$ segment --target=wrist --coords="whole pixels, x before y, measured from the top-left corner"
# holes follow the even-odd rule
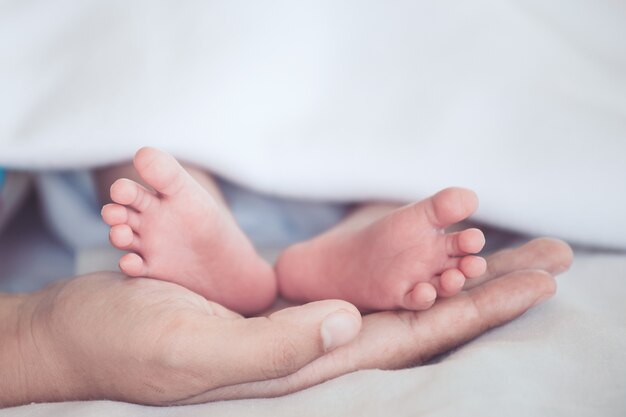
[[[29,294],[0,294],[0,366],[3,376],[0,381],[0,407],[16,406],[33,402],[59,401],[76,398],[70,383],[69,370],[59,349],[55,347],[54,337],[46,321],[51,314],[51,304],[46,290]]]
[[[25,380],[24,370],[27,359],[24,358],[24,347],[22,333],[22,319],[21,312],[28,296],[20,294],[0,294],[0,366],[3,376],[0,380],[0,407],[14,406],[28,402],[27,396],[28,390],[28,384]]]

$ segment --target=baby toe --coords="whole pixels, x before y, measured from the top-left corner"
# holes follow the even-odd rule
[[[114,202],[122,205],[129,206],[139,212],[145,211],[146,209],[158,199],[154,194],[139,184],[129,179],[122,178],[115,181],[110,188],[110,194],[111,198]]]
[[[448,255],[454,257],[462,256],[467,254],[480,252],[484,246],[485,242],[484,234],[480,229],[472,228],[460,232],[450,233],[445,236],[446,242],[446,250]]]
[[[135,253],[128,253],[120,258],[119,265],[121,271],[130,276],[136,277],[141,276],[147,276],[148,274],[147,266],[142,257]]]
[[[137,184],[133,181],[125,178],[120,178],[113,183],[110,188],[110,196],[113,201],[119,204],[128,205],[132,203],[135,199],[137,194],[136,187]]]
[[[462,289],[465,283],[465,276],[459,269],[453,268],[447,270],[443,272],[439,278],[439,282],[438,295],[444,297],[449,297],[458,294]]]
[[[130,227],[126,224],[112,226],[109,233],[110,241],[112,245],[119,249],[137,249],[138,244],[138,240]]]
[[[407,293],[404,298],[402,307],[409,310],[425,310],[431,307],[435,302],[437,294],[433,285],[424,282],[420,282],[414,286],[412,290]]]
[[[487,263],[485,259],[481,257],[477,256],[466,256],[461,258],[459,262],[459,267],[460,271],[464,274],[466,278],[475,278],[479,277],[485,273],[487,268]]]
[[[462,251],[466,253],[476,253],[480,252],[483,248],[485,244],[485,237],[483,233],[480,229],[475,228],[472,228],[459,232],[458,237],[458,248]]]
[[[117,204],[107,204],[103,206],[101,211],[101,215],[104,221],[107,225],[112,226],[123,224],[127,222],[127,210],[124,206]]]

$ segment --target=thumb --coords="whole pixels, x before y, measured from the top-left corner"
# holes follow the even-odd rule
[[[224,368],[222,376],[233,374],[233,380],[224,382],[228,384],[275,378],[291,374],[325,353],[351,341],[358,335],[361,327],[361,317],[359,311],[352,305],[344,301],[336,300],[325,300],[278,311],[267,317],[259,317],[247,319],[225,321],[221,330],[219,341],[215,347],[214,358],[220,358],[220,368]]]

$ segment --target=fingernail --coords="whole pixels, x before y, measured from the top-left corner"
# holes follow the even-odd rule
[[[334,349],[351,341],[356,337],[360,329],[360,321],[351,313],[345,310],[339,310],[326,317],[322,323],[321,328],[321,334],[324,348],[326,351]]]

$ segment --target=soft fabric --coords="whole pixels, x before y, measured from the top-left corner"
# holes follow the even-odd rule
[[[431,2],[319,1],[309,2],[179,1],[63,0],[56,2],[37,1],[0,3],[0,165],[33,169],[87,167],[127,159],[142,145],[154,144],[251,188],[281,195],[344,201],[377,198],[416,200],[450,184],[471,187],[478,192],[482,204],[476,219],[534,234],[552,235],[584,243],[626,248],[626,163],[626,12],[621,3],[610,0],[590,2],[517,0],[465,2],[458,0]]]

